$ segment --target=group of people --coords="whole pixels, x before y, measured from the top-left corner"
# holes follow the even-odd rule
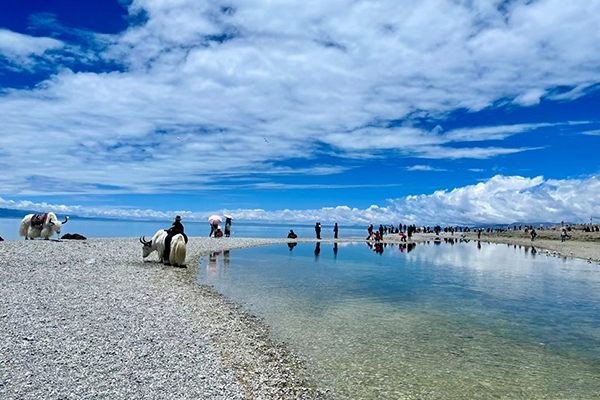
[[[177,215],[173,223],[170,228],[165,230],[167,233],[167,237],[165,243],[166,249],[170,249],[170,244],[173,236],[177,234],[183,234],[187,244],[188,239],[184,232],[184,227],[181,221],[181,216]],[[227,215],[225,225],[225,232],[222,231],[220,225],[216,224],[211,224],[211,231],[209,235],[211,237],[230,237],[231,233],[231,226],[233,218],[228,216]],[[168,257],[168,253],[166,253],[165,257]]]
[[[320,222],[316,222],[314,229],[315,231],[316,239],[320,240],[321,238],[321,233],[322,227]],[[334,239],[338,239],[338,235],[339,231],[338,223],[335,223],[333,229],[334,235]],[[291,239],[295,239],[299,236],[295,233],[292,228],[288,233],[287,238]]]
[[[320,222],[316,222],[315,228],[316,239],[321,239],[321,228],[322,230],[321,224]],[[335,223],[334,226],[333,230],[334,234],[334,239],[337,239],[339,230],[338,223]]]
[[[209,234],[209,237],[213,237],[220,238],[224,236],[226,237],[230,237],[231,233],[231,226],[233,218],[230,216],[225,216],[226,219],[225,224],[225,228],[224,233],[221,229],[221,225],[220,227],[219,222],[213,221],[215,222],[211,223],[210,222],[211,230]]]

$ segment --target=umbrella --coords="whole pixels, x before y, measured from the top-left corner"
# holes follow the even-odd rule
[[[208,218],[208,222],[212,225],[217,225],[222,222],[222,218],[218,215],[212,215]]]
[[[224,216],[226,219],[230,219],[233,220],[233,217],[229,215],[225,214]]]

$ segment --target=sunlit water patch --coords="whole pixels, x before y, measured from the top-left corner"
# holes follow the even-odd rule
[[[421,244],[411,248],[389,245],[379,249],[368,247],[365,243],[323,244],[299,244],[292,248],[282,245],[218,253],[200,260],[198,282],[214,286],[217,291],[242,304],[268,323],[276,340],[284,342],[305,358],[317,383],[343,398],[356,399],[390,399],[413,398],[450,399],[520,398],[582,399],[600,398],[600,267],[583,261],[544,256],[530,248],[469,242],[452,244]]]

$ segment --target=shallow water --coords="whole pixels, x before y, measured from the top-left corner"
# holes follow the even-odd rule
[[[268,324],[276,340],[284,342],[306,359],[313,377],[321,387],[330,389],[342,398],[365,399],[427,398],[434,399],[536,398],[575,399],[600,398],[600,268],[586,261],[548,257],[528,248],[471,242],[453,244],[420,244],[411,249],[388,244],[380,255],[364,243],[327,244],[299,244],[292,248],[282,245],[223,252],[201,259],[197,282],[214,286],[217,291],[242,304]]]

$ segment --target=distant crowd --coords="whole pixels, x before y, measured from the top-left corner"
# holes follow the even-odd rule
[[[536,230],[533,225],[508,225],[504,227],[482,227],[456,226],[443,226],[439,225],[431,226],[417,226],[414,224],[385,225],[381,224],[376,229],[373,224],[369,224],[367,231],[367,235],[366,240],[373,241],[381,241],[385,235],[394,234],[400,235],[403,242],[410,238],[416,233],[432,233],[438,236],[443,232],[453,235],[456,233],[464,234],[462,233],[477,232],[479,238],[482,233],[498,233],[516,231],[523,231],[525,234],[530,233],[533,241],[536,235]],[[537,230],[544,230],[546,229],[570,232],[576,228],[574,226],[566,225],[563,222],[560,227],[553,226],[545,229],[542,223]],[[586,225],[580,230],[586,232],[600,232],[600,226]],[[322,227],[320,222],[315,223],[315,233],[316,239],[321,239],[321,235]],[[339,230],[337,222],[333,229],[333,237],[337,240]],[[296,239],[298,235],[291,229],[287,237],[291,239]]]

